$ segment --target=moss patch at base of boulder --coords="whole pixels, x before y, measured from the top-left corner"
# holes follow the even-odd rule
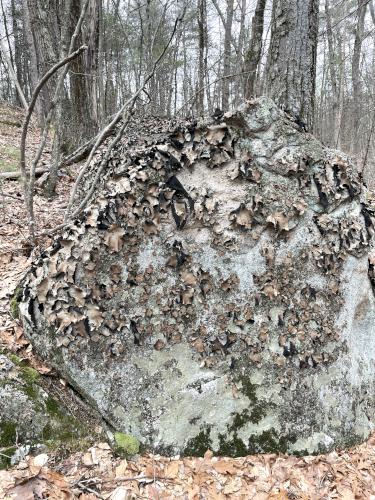
[[[130,456],[135,455],[139,452],[140,448],[140,443],[134,436],[127,434],[119,432],[115,432],[114,436],[115,444],[115,450],[119,455],[124,456]]]
[[[87,426],[72,415],[60,402],[48,395],[39,384],[40,376],[36,370],[28,366],[23,366],[22,360],[15,355],[7,356],[0,354],[0,469],[6,468],[14,463],[14,454],[19,446],[33,446],[43,444],[55,451],[60,449],[74,451],[85,448],[93,442],[94,433]]]

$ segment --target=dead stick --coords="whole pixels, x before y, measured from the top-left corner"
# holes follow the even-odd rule
[[[4,172],[0,173],[0,178],[9,179],[16,179],[22,176],[22,172],[21,171],[17,171],[15,172]],[[40,167],[35,170],[35,174],[40,175],[48,171],[48,167]]]

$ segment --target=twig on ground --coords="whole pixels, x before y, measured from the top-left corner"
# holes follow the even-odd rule
[[[13,172],[9,171],[10,172],[4,172],[0,173],[0,178],[7,179],[7,180],[16,179],[23,176],[23,175],[22,171],[17,171]],[[35,169],[35,175],[40,175],[47,172],[48,171],[48,167],[41,167]]]

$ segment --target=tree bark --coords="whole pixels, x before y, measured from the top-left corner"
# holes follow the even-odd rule
[[[226,20],[225,27],[224,45],[223,68],[223,76],[229,75],[231,66],[231,49],[232,29],[234,10],[234,0],[227,0]],[[222,81],[222,109],[227,110],[229,105],[229,101],[230,79],[225,77]]]
[[[262,41],[264,25],[264,13],[266,4],[266,0],[258,0],[257,3],[255,12],[252,20],[251,37],[249,47],[245,57],[245,73],[246,71],[245,80],[244,95],[247,100],[250,96],[255,95],[255,85],[259,63],[261,58],[262,46]]]
[[[58,18],[57,10],[57,6],[55,2],[51,2],[46,10],[43,0],[26,0],[28,9],[30,27],[32,35],[33,45],[35,50],[37,69],[37,81],[58,61],[57,47],[59,42],[56,38],[56,28],[55,24]],[[41,96],[41,106],[43,117],[47,115],[49,110],[54,90],[54,80],[51,80],[43,90]]]
[[[77,146],[85,140],[92,137],[98,131],[98,91],[97,86],[98,60],[98,46],[99,38],[98,34],[99,22],[99,10],[101,6],[101,0],[90,0],[89,3],[86,21],[81,34],[78,39],[78,44],[85,44],[88,48],[87,53],[81,55],[77,60],[72,63],[70,77],[71,105],[71,123],[69,128],[70,134],[66,139],[67,145],[63,148],[69,150]],[[80,15],[83,2],[79,1],[73,0],[71,6],[71,20],[72,32]]]
[[[36,87],[39,79],[38,76],[37,59],[36,52],[30,21],[30,15],[27,0],[22,0],[22,17],[24,28],[25,37],[27,45],[27,55],[30,62],[28,70],[29,76],[29,84],[30,86],[29,93],[31,97],[33,91]],[[39,124],[42,125],[43,121],[43,113],[41,103],[39,100],[36,104],[36,111],[38,119]]]
[[[199,89],[197,101],[197,110],[198,114],[203,115],[204,111],[204,92],[205,76],[207,69],[206,47],[207,45],[207,30],[206,7],[206,0],[198,0],[198,16],[199,50],[198,73],[198,89]]]
[[[359,133],[361,112],[361,86],[360,63],[360,59],[362,46],[366,8],[369,0],[358,0],[358,15],[356,28],[352,62],[352,75],[353,97],[353,111],[352,109],[353,121],[352,149],[353,155],[358,155],[360,151]]]
[[[267,93],[277,103],[300,117],[306,124],[309,129],[313,127],[317,45],[318,27],[318,14],[319,0],[273,0],[271,39],[267,67],[267,76],[266,89]]]

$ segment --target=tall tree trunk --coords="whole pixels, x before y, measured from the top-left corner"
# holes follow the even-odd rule
[[[313,125],[315,89],[317,43],[318,27],[318,14],[319,0],[273,0],[271,39],[269,50],[267,69],[267,94],[278,103],[297,115],[306,123],[310,130]]]
[[[245,73],[246,71],[245,80],[244,95],[246,99],[255,94],[255,85],[258,67],[260,62],[262,50],[262,41],[264,25],[264,13],[266,4],[266,0],[258,0],[253,18],[252,17],[251,37],[248,51],[246,52],[245,61]]]
[[[238,50],[236,56],[236,68],[244,68],[244,52],[243,48],[245,43],[246,29],[245,22],[246,24],[246,16],[247,0],[239,0],[240,12],[240,16],[239,23],[240,23],[238,39]],[[236,83],[234,91],[234,99],[233,104],[237,107],[245,95],[243,91],[244,87],[244,78],[241,74],[236,77]]]
[[[12,25],[13,29],[14,45],[14,64],[17,77],[23,92],[25,96],[28,95],[27,83],[27,76],[25,72],[25,67],[24,60],[26,59],[25,50],[24,30],[22,24],[22,5],[20,0],[11,0]]]
[[[27,44],[27,56],[25,56],[29,59],[29,63],[28,70],[29,76],[30,94],[34,90],[38,82],[38,76],[37,59],[36,52],[30,21],[30,17],[27,0],[22,0],[22,17],[24,28],[25,39]],[[38,118],[39,124],[42,125],[43,121],[43,112],[40,100],[38,99],[36,103],[36,111]]]
[[[334,136],[335,138],[337,132],[336,128],[338,123],[339,103],[339,83],[337,75],[337,65],[335,64],[335,60],[337,56],[334,45],[334,41],[332,27],[331,15],[329,3],[329,0],[325,0],[325,7],[326,27],[328,46],[328,61],[332,94],[332,126],[329,128],[333,135],[330,135],[330,142],[334,141]]]
[[[198,114],[203,115],[204,111],[204,94],[205,76],[207,69],[206,49],[207,41],[207,30],[206,7],[206,0],[198,0],[198,27],[199,49],[198,74],[198,86],[197,109]]]
[[[362,46],[364,26],[365,17],[368,0],[358,0],[358,16],[356,28],[352,62],[352,75],[353,97],[353,111],[352,109],[353,121],[352,148],[353,155],[359,154],[361,148],[359,138],[359,133],[361,110],[361,86],[360,63],[360,59]]]
[[[90,0],[85,23],[82,30],[82,34],[77,41],[77,45],[84,43],[88,46],[87,51],[72,63],[70,79],[72,119],[74,126],[70,129],[74,132],[70,136],[70,143],[69,148],[75,147],[85,140],[92,137],[97,132],[98,126],[98,94],[97,83],[98,61],[98,46],[99,38],[98,34],[99,20],[99,10],[101,7],[101,0]],[[79,17],[81,10],[81,2],[76,0],[72,0],[71,7],[71,29],[73,30]]]
[[[99,12],[98,27],[99,38],[98,39],[98,62],[97,67],[98,89],[98,97],[99,101],[98,110],[98,122],[100,127],[102,127],[105,121],[106,114],[105,105],[104,78],[105,71],[104,56],[104,28],[103,9],[103,5],[102,0],[100,0]]]
[[[229,100],[230,80],[227,76],[230,74],[231,66],[231,49],[232,29],[234,10],[234,0],[227,0],[226,19],[225,27],[224,46],[223,69],[222,92],[222,109],[227,111],[229,104]]]
[[[38,79],[42,77],[48,70],[52,66],[58,61],[58,55],[56,51],[59,42],[56,38],[56,26],[58,17],[56,3],[53,1],[48,3],[48,9],[45,8],[45,2],[42,0],[26,0],[27,4],[31,31],[36,58]],[[41,107],[44,118],[48,114],[54,90],[55,78],[52,78],[44,87],[41,93],[42,102]]]

